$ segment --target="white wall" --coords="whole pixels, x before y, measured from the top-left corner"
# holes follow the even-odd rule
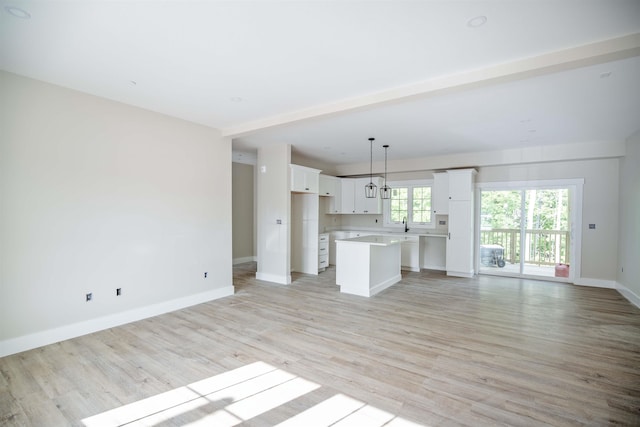
[[[584,182],[582,226],[581,265],[581,278],[592,279],[594,284],[608,285],[615,282],[617,261],[618,206],[618,192],[619,158],[608,159],[555,162],[505,166],[481,167],[476,182],[494,182],[583,178]],[[587,228],[589,223],[597,224],[595,230]]]
[[[217,130],[0,71],[0,127],[2,134],[0,149],[0,356],[204,301],[233,293],[231,246],[231,141],[221,138]],[[93,293],[93,302],[84,302],[87,292]],[[122,288],[122,295],[116,297],[116,288]]]
[[[640,182],[640,130],[627,140],[627,154],[621,162],[620,179],[620,209],[618,259],[617,268],[617,281],[622,294],[640,307]]]

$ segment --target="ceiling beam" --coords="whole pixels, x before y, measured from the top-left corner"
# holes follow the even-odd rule
[[[607,62],[640,56],[640,32],[625,36],[544,54],[538,56],[431,79],[422,82],[331,103],[294,111],[262,119],[247,122],[222,129],[222,137],[237,137],[250,134],[265,129],[293,124],[298,122],[327,117],[351,111],[367,109],[432,96],[530,78]]]

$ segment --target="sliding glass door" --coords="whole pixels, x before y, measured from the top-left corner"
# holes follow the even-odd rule
[[[496,274],[514,276],[529,276],[569,280],[574,277],[570,266],[575,244],[572,238],[573,219],[575,215],[571,208],[574,186],[545,186],[522,183],[514,187],[502,189],[496,188],[480,188],[480,203],[478,264],[480,273]]]

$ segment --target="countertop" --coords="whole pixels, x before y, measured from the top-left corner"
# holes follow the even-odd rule
[[[365,244],[379,246],[389,246],[400,243],[403,241],[407,240],[407,236],[403,238],[403,236],[379,235],[369,235],[367,236],[363,236],[345,239],[336,239],[336,242],[343,242],[359,244]]]
[[[371,233],[371,235],[402,237],[447,237],[447,233],[437,232],[421,232],[423,233],[409,232],[405,233],[396,231],[370,230],[364,229],[350,230],[346,230],[343,229],[339,230],[335,230],[325,231],[325,233],[336,232],[359,233]],[[365,237],[364,235],[359,237]]]

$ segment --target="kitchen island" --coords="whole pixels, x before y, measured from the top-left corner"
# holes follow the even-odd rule
[[[365,236],[345,239],[336,239],[336,284],[340,286],[340,292],[368,297],[372,296],[393,285],[401,280],[401,247],[402,237],[378,235]]]

